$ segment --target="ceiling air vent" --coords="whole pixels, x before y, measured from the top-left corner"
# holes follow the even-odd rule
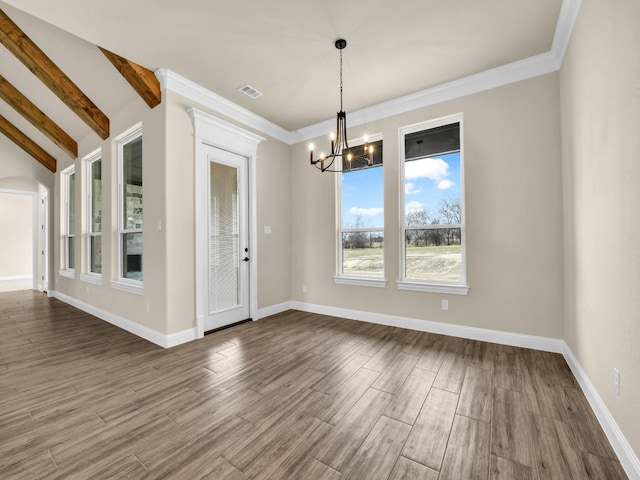
[[[254,99],[259,97],[263,95],[261,92],[247,84],[239,88],[240,91],[245,94]]]

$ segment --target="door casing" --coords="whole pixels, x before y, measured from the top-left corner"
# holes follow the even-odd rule
[[[189,112],[194,121],[195,153],[194,183],[195,203],[195,318],[196,338],[204,337],[205,317],[208,307],[208,266],[207,262],[208,254],[208,177],[209,159],[207,146],[215,147],[247,158],[249,198],[248,212],[249,226],[249,242],[251,254],[250,269],[250,298],[249,302],[250,318],[256,318],[258,309],[257,265],[259,260],[257,253],[257,211],[256,178],[257,147],[265,138],[195,108],[189,108]]]

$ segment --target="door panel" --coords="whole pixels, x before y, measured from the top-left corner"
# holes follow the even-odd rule
[[[248,217],[247,158],[209,146],[209,194],[208,217],[208,305],[205,323],[205,331],[217,328],[249,318],[249,278]]]

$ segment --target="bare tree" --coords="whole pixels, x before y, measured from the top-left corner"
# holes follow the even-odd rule
[[[446,224],[458,224],[462,223],[462,214],[460,201],[460,197],[450,197],[450,198],[442,200],[439,210],[439,214],[441,218],[441,223]]]

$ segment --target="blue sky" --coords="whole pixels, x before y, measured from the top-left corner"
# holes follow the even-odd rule
[[[436,211],[443,199],[461,197],[460,172],[460,153],[455,153],[406,162],[405,175],[405,211],[424,209],[428,211]],[[356,218],[359,213],[366,227],[383,227],[384,206],[383,197],[383,167],[376,167],[342,174],[343,189],[342,208],[343,227],[355,227]]]

